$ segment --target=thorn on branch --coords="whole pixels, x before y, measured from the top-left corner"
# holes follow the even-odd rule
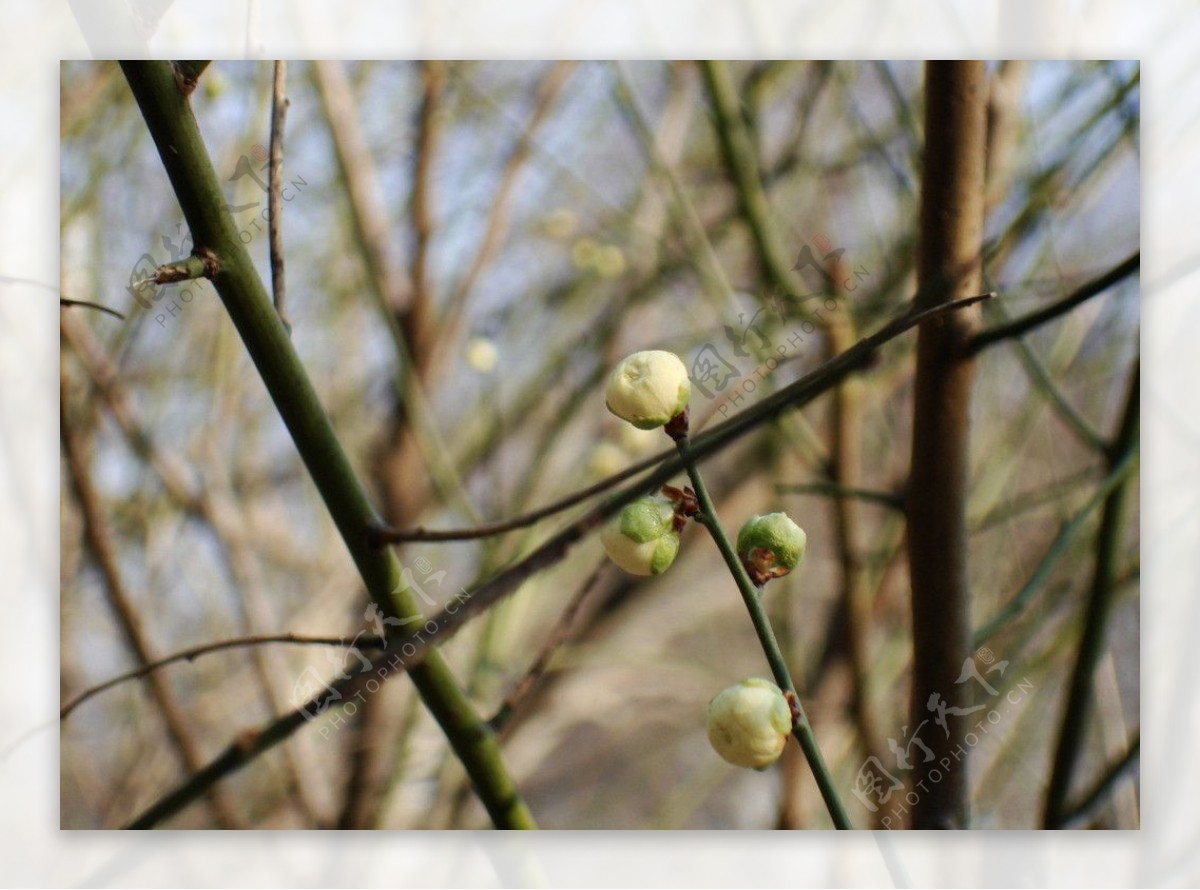
[[[212,278],[220,268],[215,255],[208,248],[198,248],[193,255],[179,261],[165,264],[158,266],[150,280],[157,285],[167,284],[203,278]]]
[[[198,61],[182,60],[172,62],[171,66],[180,92],[185,99],[190,97],[197,85],[200,77],[211,61]]]

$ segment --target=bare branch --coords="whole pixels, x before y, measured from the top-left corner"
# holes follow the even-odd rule
[[[126,640],[136,659],[144,666],[156,660],[150,639],[119,570],[111,532],[106,521],[88,469],[84,443],[66,414],[67,393],[65,379],[60,381],[60,436],[67,469],[83,518],[85,541],[102,575],[108,599]],[[201,750],[188,724],[187,716],[170,687],[156,674],[152,674],[150,692],[166,725],[168,736],[187,770],[196,770],[202,762]],[[242,823],[231,802],[214,789],[211,798],[214,815],[224,827],[237,827]]]
[[[286,633],[271,635],[252,635],[232,638],[194,646],[145,664],[138,668],[116,676],[104,682],[88,688],[60,707],[60,720],[64,719],[83,703],[102,692],[128,681],[146,676],[166,666],[183,661],[190,662],[203,655],[225,650],[277,643],[311,646],[338,646],[347,648],[378,649],[384,647],[384,640],[379,637],[314,637]]]
[[[274,61],[274,67],[269,162],[269,246],[273,302],[281,320],[286,328],[291,332],[291,325],[285,310],[286,293],[285,270],[282,236],[282,193],[283,181],[282,172],[284,127],[288,108],[290,103],[286,95],[286,61]]]
[[[1048,306],[1006,323],[982,330],[969,338],[965,346],[966,354],[973,355],[988,347],[1004,340],[1019,337],[1039,326],[1067,313],[1088,300],[1103,293],[1140,270],[1140,251],[1135,253],[1105,273],[1083,285],[1071,293]]]

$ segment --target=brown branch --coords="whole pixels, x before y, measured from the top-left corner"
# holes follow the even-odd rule
[[[103,578],[107,597],[126,641],[138,662],[144,666],[157,660],[153,646],[119,570],[112,533],[104,517],[99,494],[95,489],[88,468],[83,439],[66,414],[67,391],[65,378],[60,378],[60,437],[67,471],[82,515],[84,539]],[[150,674],[150,692],[166,725],[167,734],[187,770],[194,771],[203,763],[200,747],[193,736],[187,717],[170,687],[160,675]],[[237,827],[242,823],[233,805],[219,789],[210,789],[210,801],[215,817],[223,827]]]
[[[491,201],[484,233],[470,267],[448,299],[444,317],[446,321],[443,337],[452,336],[464,306],[482,274],[499,249],[509,226],[512,203],[520,172],[529,156],[537,133],[577,63],[564,61],[554,64],[539,86],[537,103],[527,125],[508,156],[499,184]]]
[[[182,661],[192,662],[198,657],[218,651],[277,643],[311,646],[330,646],[353,647],[363,649],[381,649],[386,643],[381,637],[314,637],[285,633],[283,634],[251,635],[227,639],[194,646],[145,664],[138,668],[118,675],[85,690],[60,707],[60,720],[64,719],[83,703],[104,691],[131,680],[147,676],[163,667]]]
[[[419,115],[415,155],[411,212],[414,237],[412,268],[413,289],[412,300],[403,326],[410,358],[417,378],[424,377],[432,354],[431,346],[434,327],[434,308],[429,259],[429,250],[435,226],[433,215],[433,169],[443,127],[442,97],[445,81],[445,64],[436,60],[422,63],[423,95]]]
[[[381,302],[393,312],[401,310],[410,300],[412,285],[394,255],[390,240],[392,228],[375,171],[375,165],[356,116],[358,106],[340,61],[315,61],[313,65],[314,82],[322,104],[342,178],[345,183],[351,209],[350,217],[358,235],[369,275],[368,279]]]
[[[267,604],[269,599],[256,560],[264,545],[247,528],[244,511],[235,505],[228,480],[199,480],[176,454],[159,446],[138,415],[134,402],[106,351],[86,326],[64,317],[60,325],[65,348],[68,344],[132,451],[152,469],[167,495],[179,508],[207,525],[217,541],[230,575],[238,589],[244,621],[251,633],[262,633],[279,623]],[[281,712],[288,703],[285,694],[276,688],[287,677],[287,665],[268,649],[254,649],[252,660],[266,704],[272,712]],[[317,765],[311,752],[298,745],[284,748],[283,758],[292,774],[287,783],[296,793],[296,801],[304,815],[311,816],[317,811],[308,785],[297,777],[311,774]]]
[[[832,500],[834,536],[839,565],[841,594],[846,610],[845,636],[848,662],[852,677],[851,707],[864,756],[881,761],[886,751],[884,736],[870,698],[870,681],[874,660],[871,654],[871,595],[861,557],[862,539],[861,504],[857,498],[839,497]],[[840,384],[833,393],[829,474],[833,483],[845,490],[858,490],[863,486],[862,450],[864,381],[851,377]],[[828,319],[829,348],[833,354],[843,351],[853,342],[855,325],[847,310],[833,315]],[[834,281],[846,281],[844,274],[834,274]]]
[[[969,406],[974,373],[974,364],[963,356],[963,348],[977,322],[978,310],[969,310],[922,324],[918,336],[911,465],[907,498],[907,511],[914,657],[909,725],[918,726],[927,716],[930,697],[940,694],[950,707],[945,734],[935,732],[931,759],[914,767],[911,785],[924,789],[912,807],[913,828],[965,828],[969,822],[969,790],[965,763],[931,777],[943,758],[959,759],[967,723],[954,709],[968,710],[968,686],[956,682],[965,660],[971,656],[967,570],[966,506],[969,483]],[[981,275],[986,137],[986,84],[984,63],[979,61],[927,62],[924,159],[920,220],[919,283],[925,297],[917,305],[928,307],[978,289]]]
[[[125,317],[122,313],[108,307],[94,302],[64,298],[60,298],[60,307],[68,308],[76,306],[96,310],[113,316],[124,321]]]
[[[274,66],[269,161],[269,246],[273,302],[283,324],[291,332],[291,325],[285,310],[286,290],[282,232],[282,195],[283,179],[282,174],[284,127],[288,108],[290,103],[286,95],[286,61],[276,60]]]
[[[508,735],[513,725],[513,718],[547,671],[551,661],[562,645],[570,639],[577,616],[607,563],[602,561],[578,589],[564,610],[528,669],[487,722],[503,741]]]

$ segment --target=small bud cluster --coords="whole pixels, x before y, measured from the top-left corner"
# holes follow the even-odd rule
[[[724,689],[708,704],[707,735],[714,750],[730,764],[760,770],[766,769],[780,757],[792,728],[793,714],[787,698],[776,684],[754,677]],[[672,439],[683,440],[687,435],[687,411],[691,387],[685,365],[675,354],[659,350],[636,352],[620,362],[609,377],[605,403],[612,413],[640,430],[663,428]],[[627,505],[604,529],[600,538],[610,559],[627,572],[637,575],[659,575],[671,565],[679,550],[681,528],[700,509],[694,491],[664,486],[662,495],[646,496]],[[736,552],[752,582],[760,588],[770,580],[789,574],[806,555],[806,533],[785,513],[775,512],[749,518],[737,535]],[[615,468],[618,455],[596,454],[604,458],[604,470]]]

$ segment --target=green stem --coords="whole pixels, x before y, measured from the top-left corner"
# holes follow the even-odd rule
[[[697,518],[709,531],[736,582],[777,685],[789,696],[794,707],[793,734],[804,753],[833,822],[838,829],[849,829],[853,826],[839,796],[832,776],[818,747],[813,729],[801,704],[787,664],[761,601],[761,591],[751,580],[722,525],[701,474],[687,435],[675,439],[678,452],[696,492],[701,511]]]
[[[359,571],[370,596],[388,616],[410,623],[422,614],[410,590],[401,587],[399,565],[392,552],[369,547],[366,529],[378,520],[285,329],[241,241],[187,99],[179,90],[171,65],[165,62],[122,62],[122,68],[152,136],[190,228],[197,253],[213,258],[215,266],[211,279],[260,374]],[[433,650],[421,665],[410,669],[413,682],[464,766],[497,828],[532,828],[536,826],[502,760],[497,740],[474,710],[439,652]]]
[[[1105,499],[1095,545],[1095,558],[1090,593],[1084,618],[1083,631],[1071,676],[1061,722],[1043,813],[1044,827],[1050,829],[1063,828],[1073,777],[1086,745],[1088,724],[1093,708],[1093,679],[1096,667],[1105,650],[1105,637],[1116,590],[1115,577],[1122,534],[1125,530],[1122,517],[1130,486],[1116,483]],[[1109,463],[1114,472],[1137,448],[1140,411],[1140,359],[1132,372],[1120,425],[1109,451]]]
[[[1053,571],[1067,554],[1075,540],[1085,528],[1087,521],[1095,510],[1108,502],[1113,493],[1124,484],[1137,466],[1138,449],[1136,443],[1105,478],[1089,500],[1072,519],[1061,527],[1042,560],[1017,594],[985,625],[975,632],[971,645],[976,648],[985,645],[999,631],[1023,613],[1033,599],[1051,578]]]

